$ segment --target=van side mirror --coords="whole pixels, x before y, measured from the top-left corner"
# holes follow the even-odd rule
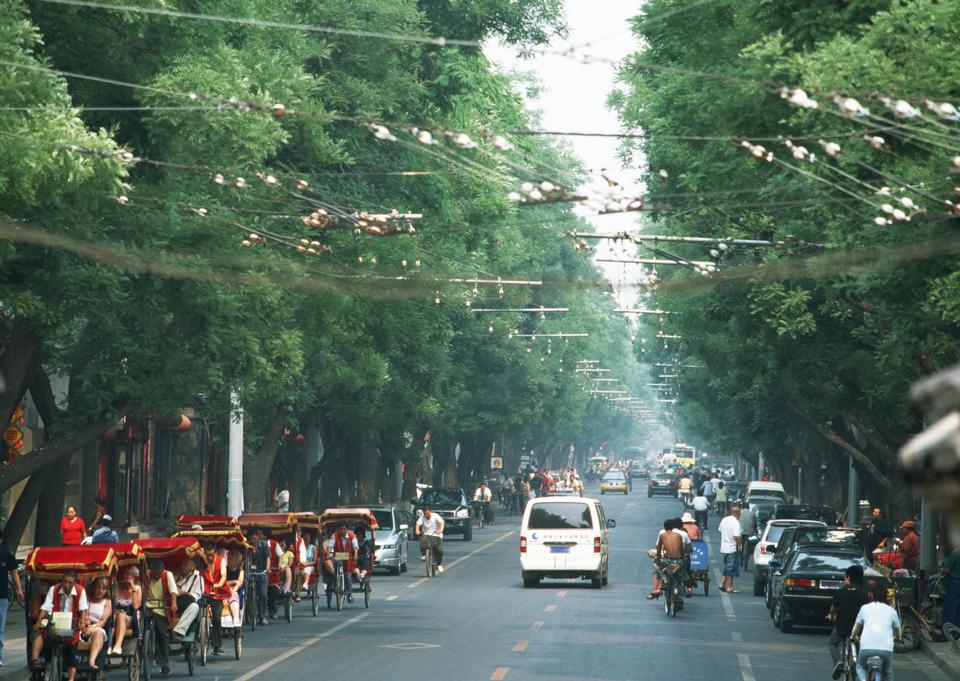
[[[408,530],[409,526],[410,525],[403,523],[405,524],[400,524],[398,529],[401,531],[405,531]]]
[[[771,559],[768,564],[768,569],[771,571],[777,571],[782,568],[782,564],[780,560],[775,559]]]
[[[616,527],[618,525],[617,524],[616,520],[612,519],[607,519],[606,526],[611,529]]]

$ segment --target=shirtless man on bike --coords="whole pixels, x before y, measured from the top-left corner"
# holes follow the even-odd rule
[[[647,600],[653,600],[659,597],[661,593],[661,580],[659,568],[671,563],[682,564],[684,555],[684,539],[680,532],[674,530],[673,519],[667,519],[663,525],[664,529],[660,531],[657,542],[655,563],[659,567],[653,573],[653,591],[648,594]]]

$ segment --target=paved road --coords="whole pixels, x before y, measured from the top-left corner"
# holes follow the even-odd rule
[[[823,631],[785,635],[773,627],[760,598],[750,595],[750,572],[740,579],[740,594],[728,595],[713,591],[708,598],[694,597],[677,619],[667,618],[660,602],[645,602],[651,574],[646,551],[664,517],[677,512],[676,500],[644,497],[641,490],[629,496],[603,497],[607,515],[620,523],[613,533],[610,586],[599,591],[574,582],[546,582],[537,589],[523,589],[520,580],[517,518],[500,518],[499,525],[475,532],[472,543],[453,538],[446,542],[446,572],[434,580],[425,580],[418,560],[403,577],[377,576],[371,610],[364,610],[359,600],[340,613],[323,611],[317,618],[310,617],[308,604],[298,605],[293,623],[277,622],[246,636],[245,659],[217,658],[199,672],[199,678],[243,680],[263,678],[282,679],[326,678],[407,681],[565,680],[800,681],[830,678],[829,656]],[[897,681],[940,681],[947,678],[920,653],[896,656]],[[172,677],[187,677],[184,664],[175,664]],[[714,548],[720,543],[715,532],[710,539]]]

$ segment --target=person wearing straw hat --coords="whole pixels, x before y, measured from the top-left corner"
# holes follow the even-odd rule
[[[683,527],[682,528],[688,535],[691,541],[695,541],[702,539],[699,526],[698,526],[694,517],[689,511],[685,511],[682,516],[681,519]]]
[[[901,536],[898,545],[898,550],[903,558],[902,567],[912,571],[916,570],[919,562],[920,552],[920,538],[916,531],[916,522],[912,519],[908,519],[901,524],[899,528]]]

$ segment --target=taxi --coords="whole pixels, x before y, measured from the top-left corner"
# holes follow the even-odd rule
[[[602,495],[608,493],[617,493],[628,494],[629,489],[628,482],[624,474],[618,470],[613,470],[606,473],[601,481],[600,490]]]

